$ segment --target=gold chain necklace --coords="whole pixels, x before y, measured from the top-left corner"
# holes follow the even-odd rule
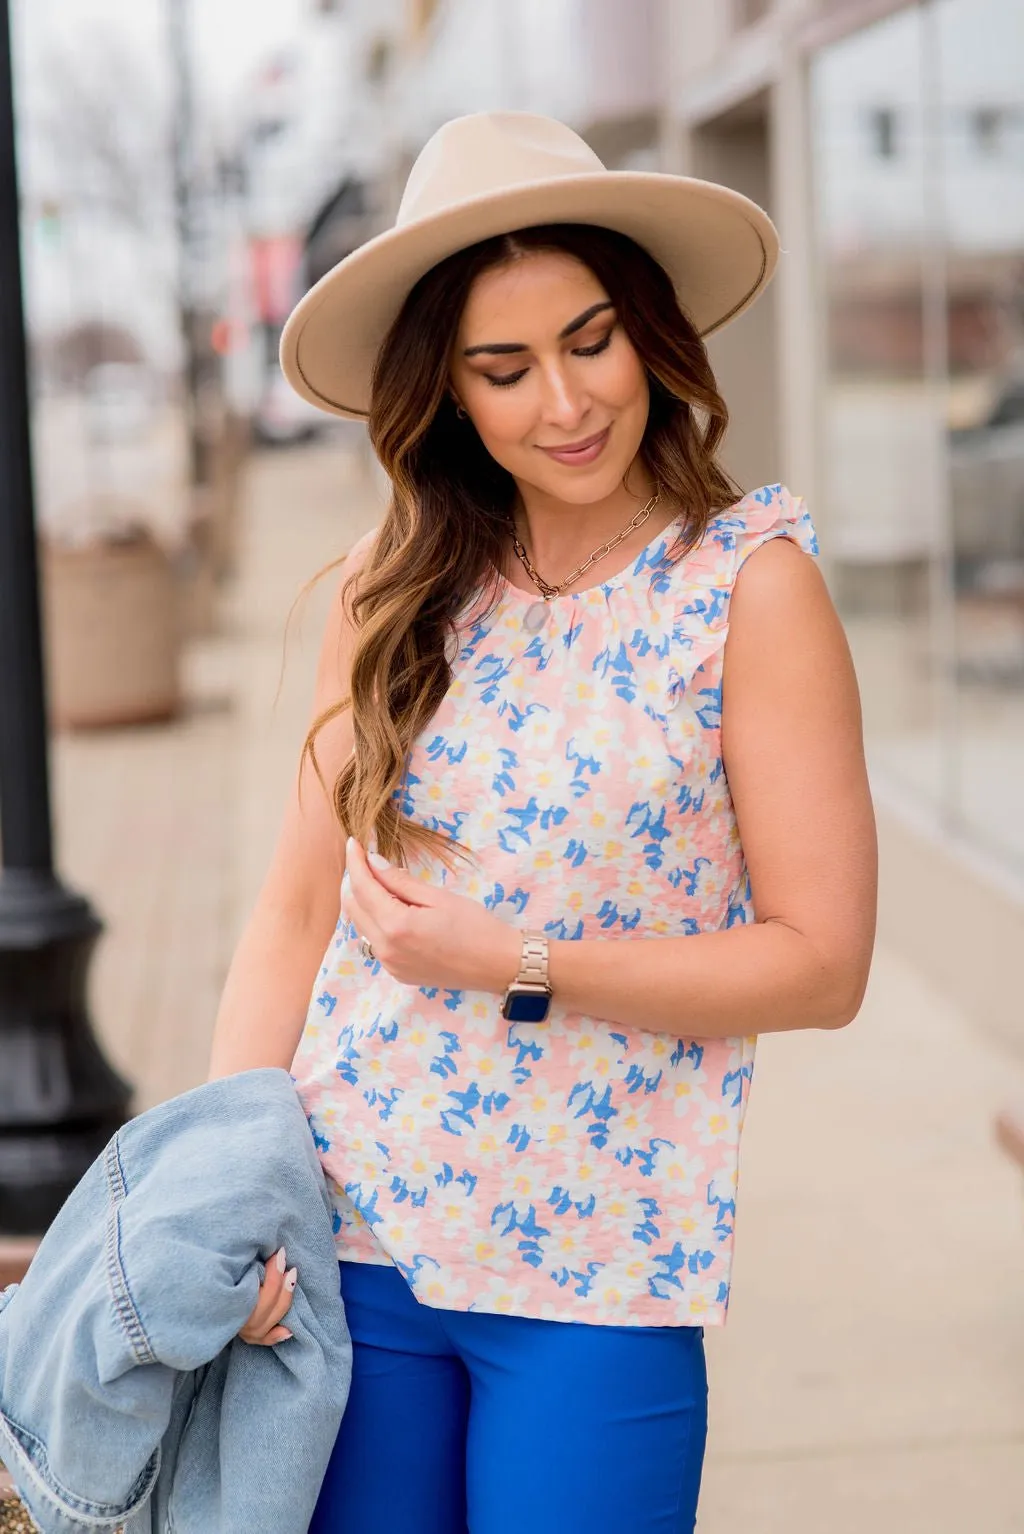
[[[644,524],[660,500],[660,490],[656,490],[651,499],[615,537],[594,551],[590,556],[559,584],[553,585],[542,578],[531,562],[524,547],[515,530],[514,525],[510,522],[514,551],[543,597],[544,602],[548,602],[559,595],[594,564],[612,551],[632,532]]]

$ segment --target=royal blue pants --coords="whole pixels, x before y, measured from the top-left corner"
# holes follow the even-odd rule
[[[707,1386],[701,1327],[602,1326],[433,1309],[420,1304],[397,1268],[342,1262],[341,1290],[355,1353],[351,1393],[308,1534],[604,1534],[689,1534],[694,1528],[706,1434]]]

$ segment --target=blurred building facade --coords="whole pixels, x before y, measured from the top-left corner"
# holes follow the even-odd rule
[[[779,0],[772,4],[689,0],[667,8],[669,74],[663,142],[665,168],[723,179],[763,201],[780,226],[784,253],[769,300],[711,344],[734,413],[733,460],[746,482],[783,477],[811,499],[821,528],[827,572],[852,643],[863,695],[868,748],[883,834],[883,925],[1003,1036],[1024,1048],[1014,969],[1024,928],[1024,8],[1015,0]]]

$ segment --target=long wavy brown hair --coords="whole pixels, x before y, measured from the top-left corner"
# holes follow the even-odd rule
[[[405,778],[411,745],[431,720],[449,689],[455,619],[470,598],[490,586],[503,563],[516,496],[515,480],[487,452],[469,420],[458,417],[449,382],[450,355],[471,286],[482,273],[542,250],[566,253],[587,266],[606,290],[626,334],[646,367],[650,393],[649,418],[638,454],[666,501],[687,514],[683,532],[668,553],[676,560],[698,544],[712,514],[734,503],[740,492],[716,457],[729,419],[702,341],[678,302],[665,270],[631,238],[602,227],[556,223],[498,236],[457,252],[431,269],[412,289],[377,356],[368,423],[372,445],[391,483],[391,502],[360,572],[344,584],[343,596],[356,628],[349,694],[315,720],[303,748],[323,784],[314,744],[321,728],[346,709],[351,709],[355,748],[333,783],[332,802],[342,830],[367,844],[374,836],[379,851],[393,862],[408,863],[414,849],[453,867],[455,858],[473,859],[453,828],[435,828],[413,819],[408,810]]]

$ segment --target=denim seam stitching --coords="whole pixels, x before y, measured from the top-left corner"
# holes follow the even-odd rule
[[[104,1163],[111,1203],[107,1219],[105,1246],[106,1274],[115,1312],[138,1364],[142,1365],[155,1363],[159,1361],[146,1332],[131,1294],[123,1264],[120,1247],[120,1204],[127,1198],[127,1186],[119,1155],[118,1136],[109,1142],[104,1155]]]
[[[123,1520],[127,1511],[130,1516],[143,1504],[140,1499],[151,1492],[159,1469],[160,1452],[156,1449],[129,1491],[127,1508],[123,1505],[112,1509],[110,1504],[99,1503],[76,1496],[53,1475],[45,1445],[39,1438],[6,1413],[0,1411],[0,1422],[6,1430],[6,1435],[30,1475],[33,1487],[62,1513],[87,1515],[92,1518]],[[37,1461],[29,1455],[22,1440],[31,1444],[38,1457]]]

